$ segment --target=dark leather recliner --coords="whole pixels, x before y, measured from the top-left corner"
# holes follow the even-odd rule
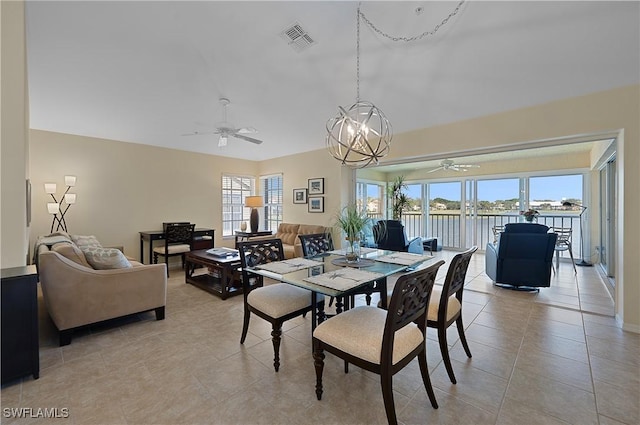
[[[415,238],[410,241],[408,240],[404,229],[404,225],[398,220],[380,220],[372,227],[375,244],[376,244],[378,249],[415,253],[422,254],[424,250],[422,244],[422,238],[418,237]]]
[[[530,287],[549,287],[550,283],[553,257],[557,237],[556,233],[548,233],[549,228],[545,225],[530,223],[512,223],[506,225],[504,231],[500,236],[497,244],[488,243],[486,247],[485,262],[486,273],[496,284],[506,284],[515,287],[525,286]]]

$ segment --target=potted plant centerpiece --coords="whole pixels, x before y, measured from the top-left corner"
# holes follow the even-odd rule
[[[523,215],[525,220],[530,223],[534,221],[534,220],[537,221],[537,217],[539,216],[539,212],[536,210],[529,208],[531,209],[529,209],[525,211],[520,211],[520,215]]]
[[[349,244],[345,258],[347,262],[358,262],[360,258],[360,240],[363,233],[371,224],[372,220],[367,214],[366,209],[360,209],[355,205],[350,205],[342,209],[343,210],[337,215],[335,227],[339,228],[345,235],[345,238]]]

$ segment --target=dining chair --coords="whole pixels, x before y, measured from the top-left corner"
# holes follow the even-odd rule
[[[281,339],[283,322],[306,313],[312,310],[312,292],[286,283],[264,284],[263,276],[252,273],[246,268],[271,262],[284,260],[284,251],[281,239],[267,239],[242,242],[237,243],[242,267],[244,307],[244,317],[242,333],[240,343],[243,344],[247,336],[251,314],[252,313],[272,324],[272,340],[274,351],[274,368],[277,373],[280,366],[279,350]]]
[[[184,254],[192,250],[193,234],[195,228],[195,224],[183,223],[165,223],[164,228],[164,246],[153,248],[153,260],[154,264],[157,264],[159,256],[163,256],[166,264],[167,278],[169,275],[169,266],[168,261],[169,257],[180,255],[182,259],[182,268],[184,268]]]
[[[392,376],[402,369],[417,356],[424,385],[433,408],[438,408],[428,371],[426,353],[426,335],[427,309],[437,273],[444,261],[440,260],[432,266],[403,275],[398,278],[387,310],[371,306],[360,306],[337,315],[321,323],[314,331],[312,340],[314,364],[316,372],[316,397],[320,401],[324,390],[322,381],[325,355],[324,350],[367,371],[379,374],[388,424],[397,424],[392,385]]]
[[[552,227],[549,231],[557,234],[557,237],[555,246],[556,262],[556,266],[554,270],[559,268],[559,259],[561,251],[568,251],[572,262],[575,274],[577,271],[575,261],[572,252],[572,228]]]
[[[334,250],[334,246],[331,233],[327,232],[328,233],[301,234],[297,236],[301,242],[302,251],[305,258],[316,256],[323,253]]]
[[[434,287],[428,309],[427,322],[428,327],[437,329],[438,340],[444,364],[450,379],[453,384],[457,382],[453,371],[448,349],[446,329],[455,322],[456,324],[461,343],[468,357],[472,357],[464,332],[462,313],[462,299],[465,279],[471,257],[478,247],[474,246],[467,250],[454,256],[449,266],[445,280],[443,285]]]

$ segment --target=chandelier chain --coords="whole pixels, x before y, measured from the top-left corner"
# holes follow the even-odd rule
[[[396,42],[399,41],[410,42],[422,39],[427,36],[431,36],[435,35],[440,28],[448,23],[448,21],[458,13],[461,7],[465,2],[467,0],[461,0],[453,11],[430,31],[426,31],[419,35],[411,37],[396,36],[392,36],[384,32],[375,26],[360,10],[360,6],[358,6],[358,14],[370,28],[380,35],[389,39]],[[360,21],[358,18],[358,35],[359,33],[359,25]],[[359,34],[358,37],[359,40]]]
[[[361,15],[360,9],[361,3],[359,1],[357,11],[357,18],[356,33],[357,37],[356,48],[356,80],[357,78],[356,85],[356,102],[360,102],[360,13]]]

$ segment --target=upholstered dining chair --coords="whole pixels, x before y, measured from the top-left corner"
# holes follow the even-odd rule
[[[462,301],[464,284],[470,260],[477,247],[473,247],[454,256],[449,266],[443,286],[435,286],[429,305],[427,319],[427,326],[436,329],[441,353],[449,378],[453,384],[457,383],[453,370],[449,354],[446,331],[449,326],[456,322],[457,328],[461,343],[468,357],[472,357],[464,332],[462,316]]]
[[[549,231],[553,233],[557,234],[556,245],[555,243],[556,265],[554,271],[559,267],[559,262],[560,252],[564,251],[568,251],[572,262],[575,274],[577,271],[572,251],[572,228],[552,227]]]
[[[324,390],[322,381],[325,355],[323,351],[327,351],[346,361],[371,372],[379,374],[388,424],[397,424],[392,385],[393,375],[402,369],[417,356],[424,385],[433,408],[438,408],[428,371],[426,353],[426,328],[428,304],[438,269],[445,262],[441,260],[429,267],[400,276],[397,281],[387,310],[371,306],[360,306],[337,315],[323,322],[315,328],[312,339],[314,364],[316,371],[316,395],[320,401]]]
[[[247,268],[271,262],[284,260],[284,251],[281,239],[269,239],[265,240],[257,240],[237,243],[242,266],[244,307],[244,317],[242,333],[240,343],[243,344],[246,338],[252,313],[272,324],[272,340],[274,351],[274,368],[277,373],[280,366],[279,350],[282,332],[282,326],[284,322],[293,318],[308,313],[312,308],[312,292],[286,283],[276,283],[264,285],[263,276],[250,273]]]
[[[174,256],[180,255],[182,258],[182,266],[184,269],[184,253],[191,251],[193,239],[193,233],[195,228],[195,224],[183,223],[165,223],[164,230],[164,246],[153,248],[153,261],[156,265],[158,261],[158,256],[163,256],[166,264],[167,276],[169,276],[169,269],[168,258]]]

